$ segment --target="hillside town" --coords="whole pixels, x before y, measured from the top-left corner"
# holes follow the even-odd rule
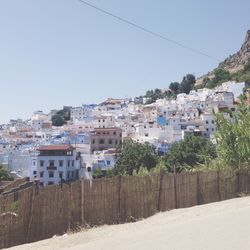
[[[228,110],[234,110],[246,86],[245,82],[239,82],[229,81],[213,89],[203,88],[193,90],[188,94],[182,93],[177,95],[176,99],[166,98],[159,99],[147,105],[147,98],[143,98],[142,103],[138,103],[137,98],[116,99],[111,97],[99,104],[83,104],[78,107],[64,106],[60,112],[69,112],[68,121],[61,126],[53,126],[53,118],[59,110],[52,110],[48,115],[42,111],[35,111],[28,120],[16,119],[10,120],[8,124],[0,124],[0,165],[6,166],[16,178],[29,177],[31,181],[36,181],[42,186],[51,185],[74,180],[81,178],[86,179],[92,179],[94,171],[98,170],[104,173],[115,166],[118,157],[117,151],[125,140],[132,140],[141,143],[149,143],[159,155],[166,155],[172,144],[182,140],[189,134],[205,137],[215,144],[216,123],[215,116],[219,112],[228,117]]]

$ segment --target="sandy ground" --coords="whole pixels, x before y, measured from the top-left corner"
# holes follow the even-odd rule
[[[119,225],[105,226],[95,228],[75,234],[62,236],[30,244],[27,244],[11,248],[17,250],[26,250],[33,249],[52,250],[67,249],[71,250],[84,249],[88,250],[97,249],[109,250],[118,249],[151,249],[172,249],[177,250],[181,249],[200,250],[206,249],[221,250],[250,250],[250,197],[245,197],[190,208],[174,210],[158,214],[147,219],[138,222]]]

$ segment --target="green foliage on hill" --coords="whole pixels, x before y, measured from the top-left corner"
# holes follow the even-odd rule
[[[70,109],[66,108],[65,108],[61,110],[60,109],[57,113],[56,111],[56,114],[52,116],[52,125],[55,126],[62,126],[67,123],[68,120],[70,120]]]
[[[144,97],[148,98],[147,99],[147,100],[146,104],[150,104],[155,102],[156,100],[165,98],[172,99],[176,99],[176,95],[171,91],[166,91],[164,92],[159,89],[156,88],[155,90],[151,90],[147,91]]]
[[[2,166],[0,164],[0,181],[12,181],[13,179],[13,178],[8,170],[7,170]]]
[[[184,93],[188,94],[192,89],[194,89],[195,80],[195,76],[191,74],[187,74],[187,75],[183,77],[183,79],[181,83],[175,82],[170,83],[168,91],[163,91],[157,88],[154,90],[148,90],[145,95],[144,97],[148,99],[147,100],[146,104],[149,104],[155,102],[156,100],[165,98],[170,99],[176,99],[177,94]]]
[[[203,83],[201,87],[212,88],[213,88],[220,85],[224,82],[230,81],[243,82],[250,82],[250,60],[244,67],[243,69],[235,73],[231,73],[223,69],[216,69],[214,72],[214,77],[212,78],[207,77],[203,79]]]
[[[181,83],[176,82],[172,82],[169,86],[169,89],[176,95],[182,93],[190,94],[189,93],[190,91],[194,89],[195,80],[195,76],[191,74],[187,74],[187,75],[183,77],[183,79]]]
[[[179,93],[184,93],[189,94],[190,91],[194,89],[195,80],[195,76],[191,74],[186,74],[188,75],[184,76],[182,82],[181,81],[180,86]]]

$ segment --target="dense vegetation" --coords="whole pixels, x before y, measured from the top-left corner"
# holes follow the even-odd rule
[[[113,174],[116,175],[132,175],[138,173],[140,170],[140,168],[145,168],[148,170],[155,168],[158,162],[158,157],[151,145],[147,143],[143,144],[138,143],[131,140],[129,140],[124,142],[118,161],[117,161],[114,169],[113,170]]]
[[[70,119],[70,109],[66,107],[64,109],[57,111],[55,115],[53,115],[51,121],[52,119],[52,125],[55,126],[62,126],[67,123]]]
[[[200,86],[198,87],[202,88],[206,87],[207,88],[213,88],[220,85],[224,82],[230,81],[243,82],[250,82],[250,60],[244,67],[243,69],[235,73],[231,73],[223,69],[216,69],[214,72],[214,77],[212,78],[208,78],[208,77],[203,79],[203,84]]]
[[[250,107],[248,106],[241,105],[236,112],[231,112],[231,119],[226,119],[221,113],[217,117],[217,132],[216,137],[218,145],[217,149],[218,155],[218,160],[220,165],[228,166],[231,168],[240,168],[243,166],[249,166],[250,162]]]
[[[7,170],[2,166],[0,164],[0,181],[12,181],[13,179],[13,178],[8,170]]]
[[[121,150],[118,161],[116,163],[115,167],[107,173],[107,176],[110,177],[118,175],[124,175],[143,176],[153,172],[157,172],[163,170],[168,172],[172,172],[175,170],[180,173],[183,169],[190,168],[194,168],[198,164],[209,163],[212,159],[216,157],[216,153],[215,146],[211,142],[206,139],[202,137],[192,136],[188,136],[182,141],[174,143],[171,147],[169,153],[166,157],[159,156],[151,145],[147,143],[143,144],[135,142],[131,140],[125,141]],[[99,170],[95,170],[93,177],[95,178],[104,177],[103,173]]]
[[[187,74],[187,75],[183,77],[182,83],[174,82],[169,85],[169,89],[176,95],[182,93],[190,94],[189,93],[190,91],[194,89],[195,80],[195,76],[191,74]]]
[[[165,98],[172,99],[176,99],[176,95],[170,91],[163,91],[157,88],[155,90],[151,90],[147,91],[144,97],[147,98],[146,104],[150,104],[156,102],[156,100]]]
[[[166,164],[169,166],[170,170],[174,167],[176,167],[177,171],[181,171],[184,168],[192,168],[200,164],[206,164],[208,163],[217,156],[215,145],[213,145],[210,141],[203,137],[197,136],[187,136],[182,141],[174,143],[171,147],[166,157]]]
[[[194,89],[195,80],[195,76],[191,74],[186,74],[188,75],[184,76],[182,81],[180,82],[182,83],[176,82],[174,82],[170,83],[169,88],[169,90],[163,91],[157,88],[154,90],[148,90],[145,95],[137,98],[142,104],[142,101],[143,97],[147,98],[146,104],[149,104],[155,102],[156,100],[165,98],[170,99],[176,99],[177,94],[184,93],[188,94],[192,89]]]

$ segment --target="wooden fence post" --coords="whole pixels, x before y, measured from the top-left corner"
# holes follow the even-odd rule
[[[177,192],[176,177],[176,167],[174,164],[174,190],[175,204],[175,209],[179,208],[178,207],[177,196]]]
[[[218,191],[218,195],[219,201],[221,201],[221,197],[220,186],[220,172],[221,171],[217,170],[217,181]]]
[[[34,204],[35,194],[34,188],[35,190],[34,184],[32,187],[32,190],[30,202],[29,220],[27,231],[26,242],[29,242],[30,240],[30,235],[31,229],[33,218],[34,210],[33,212],[34,208]]]
[[[118,178],[118,223],[121,223],[121,218],[122,220],[121,215],[121,198],[122,194],[121,193],[122,189],[121,185],[122,187],[122,178],[121,174]]]
[[[203,203],[201,200],[200,190],[199,175],[199,171],[196,172],[197,176],[197,205],[199,205]]]
[[[81,179],[81,223],[82,225],[85,224],[84,221],[84,179]]]
[[[237,178],[237,192],[236,196],[239,197],[240,195],[240,170],[237,170],[236,174]]]
[[[161,182],[163,182],[164,172],[162,169],[160,172],[159,187],[158,201],[157,208],[158,211],[161,211],[161,206],[162,192],[162,187],[163,183]]]

